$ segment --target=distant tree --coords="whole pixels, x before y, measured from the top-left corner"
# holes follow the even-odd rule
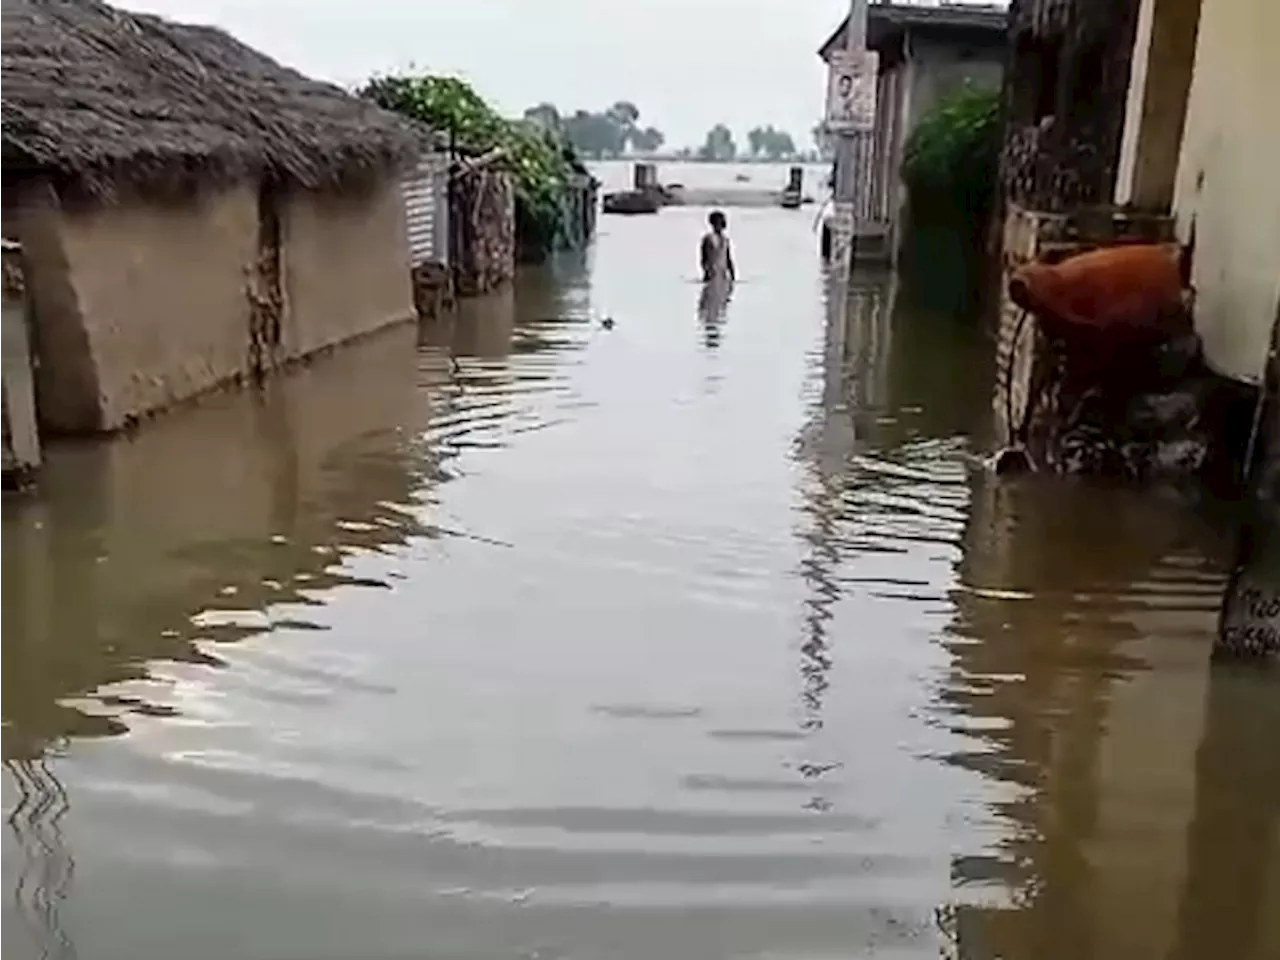
[[[631,135],[631,145],[637,152],[652,154],[660,150],[665,140],[663,133],[654,127],[648,127],[641,129],[636,129]]]
[[[625,149],[626,141],[624,133],[607,115],[578,110],[563,120],[563,131],[566,138],[575,148],[585,155],[597,158],[620,156]]]
[[[604,112],[604,116],[617,129],[622,145],[622,150],[625,151],[628,145],[633,145],[640,113],[635,104],[629,101],[617,101]]]
[[[562,119],[559,112],[555,106],[547,102],[543,102],[524,111],[524,119],[537,124],[549,131],[558,132],[562,131]]]
[[[779,160],[789,160],[796,156],[797,152],[796,146],[790,134],[783,131],[776,131],[772,145],[772,158]]]
[[[773,161],[792,159],[797,153],[795,145],[790,135],[770,126],[753,128],[748,134],[748,147],[751,157],[758,159],[767,159]]]
[[[698,150],[696,156],[701,160],[717,162],[728,162],[734,160],[737,155],[737,148],[730,130],[723,124],[716,124],[707,134],[703,144]]]
[[[617,101],[605,111],[605,114],[619,126],[627,129],[634,128],[638,122],[640,115],[639,109],[631,101]]]
[[[665,141],[665,136],[654,126],[639,127],[640,111],[633,102],[621,100],[600,112],[579,109],[570,114],[562,114],[553,104],[543,102],[524,111],[524,118],[562,136],[581,154],[599,159],[620,156],[629,148],[648,153],[656,152]]]

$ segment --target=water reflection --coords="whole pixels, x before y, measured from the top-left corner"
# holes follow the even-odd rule
[[[444,465],[419,435],[430,414],[432,374],[415,365],[412,330],[404,327],[272,384],[259,396],[227,395],[158,422],[119,442],[53,448],[40,499],[5,507],[5,551],[23,562],[4,564],[6,758],[37,758],[46,744],[61,737],[122,733],[130,715],[170,713],[164,684],[149,682],[157,660],[219,666],[218,643],[272,630],[314,628],[309,612],[325,591],[347,584],[386,589],[387,583],[353,578],[342,562],[351,552],[376,551],[430,532],[431,489]]]
[[[1051,483],[993,483],[967,466],[988,420],[989,347],[968,327],[905,305],[892,276],[862,275],[848,288],[820,276],[807,223],[764,209],[735,217],[735,240],[752,272],[734,295],[734,333],[709,352],[691,334],[685,256],[702,230],[702,211],[675,209],[613,225],[596,258],[566,259],[440,324],[372,339],[252,395],[220,397],[115,444],[57,450],[40,497],[4,514],[5,717],[6,917],[49,953],[142,959],[181,956],[707,957],[867,955],[997,957],[1267,956],[1276,954],[1275,697],[1259,674],[1207,668],[1221,570],[1215,538],[1179,503]]]
[[[67,792],[43,756],[32,759],[5,759],[4,766],[17,795],[6,819],[15,850],[12,857],[5,856],[6,887],[11,888],[13,911],[19,930],[5,930],[6,952],[21,943],[24,950],[45,960],[73,960],[77,953],[61,918],[62,907],[71,889],[75,862],[66,844],[62,822],[70,808]]]
[[[698,319],[703,330],[704,344],[709,349],[714,349],[720,345],[723,327],[728,307],[733,297],[733,283],[725,281],[713,281],[700,284],[697,308]]]
[[[1221,543],[1179,504],[1140,495],[1052,483],[1004,484],[978,481],[954,598],[957,615],[949,631],[955,671],[938,696],[972,744],[949,761],[1018,788],[999,807],[1007,831],[985,856],[955,862],[956,881],[963,886],[996,884],[1014,894],[1007,908],[966,907],[959,926],[972,956],[1112,957],[1151,956],[1274,956],[1279,940],[1264,946],[1260,904],[1276,904],[1280,856],[1264,839],[1274,831],[1280,783],[1274,746],[1260,731],[1274,721],[1274,685],[1266,676],[1208,668],[1222,580]],[[1233,840],[1243,828],[1254,842]]]
[[[39,499],[5,504],[4,535],[8,555],[23,561],[5,563],[4,757],[31,760],[60,737],[123,733],[130,715],[167,715],[164,684],[151,683],[150,663],[169,661],[218,667],[217,643],[272,631],[321,629],[311,614],[327,592],[342,586],[387,589],[390,582],[353,575],[344,559],[404,545],[413,537],[486,539],[440,516],[434,487],[458,475],[457,458],[466,449],[501,446],[509,435],[546,426],[524,403],[531,394],[561,389],[551,364],[540,372],[526,360],[516,391],[506,358],[574,345],[558,333],[585,309],[579,284],[585,261],[569,259],[493,297],[465,302],[459,317],[421,330],[396,328],[250,393],[229,393],[157,421],[132,437],[115,442],[53,447]],[[543,318],[515,326],[517,294],[525,312]]]
[[[1175,925],[1177,946],[1169,955],[1181,960],[1209,956],[1259,958],[1280,956],[1280,846],[1277,841],[1280,818],[1280,750],[1276,749],[1274,734],[1280,727],[1280,701],[1273,683],[1255,671],[1228,664],[1210,670],[1204,704],[1203,732],[1195,758],[1195,801],[1186,848],[1186,878],[1179,897]]]

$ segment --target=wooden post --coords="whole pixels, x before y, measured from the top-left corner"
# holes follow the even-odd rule
[[[2,318],[3,388],[3,471],[6,488],[10,482],[21,483],[37,470],[42,462],[35,401],[33,369],[28,335],[24,276],[19,245],[6,239],[3,250],[3,314]]]

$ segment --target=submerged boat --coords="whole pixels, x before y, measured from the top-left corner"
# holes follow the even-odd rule
[[[645,190],[630,190],[609,193],[604,195],[602,209],[604,214],[621,214],[628,215],[657,213],[662,204],[662,199],[655,191]]]

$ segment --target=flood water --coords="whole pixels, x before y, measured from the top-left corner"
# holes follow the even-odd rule
[[[741,281],[724,311],[700,309],[694,257],[705,211],[673,208],[653,217],[604,218],[594,252],[523,276],[514,292],[465,305],[455,324],[378,335],[252,393],[218,396],[111,444],[54,448],[39,496],[5,503],[3,520],[4,950],[7,958],[338,960],[342,958],[999,958],[1259,958],[1280,956],[1280,686],[1261,674],[1208,666],[1223,567],[1221,538],[1181,502],[1050,482],[994,482],[969,467],[988,425],[989,344],[957,318],[908,312],[891,278],[861,277],[846,302],[821,275],[810,211],[730,211]]]

